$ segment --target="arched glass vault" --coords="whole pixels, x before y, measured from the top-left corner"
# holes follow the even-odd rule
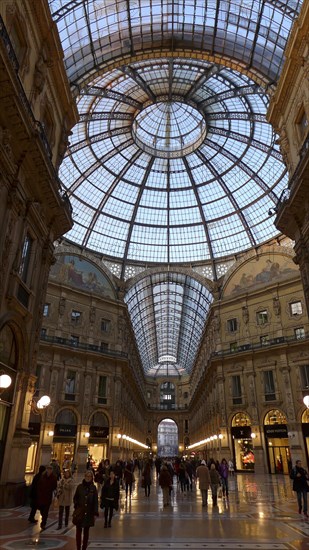
[[[128,291],[127,300],[146,374],[172,375],[191,372],[203,324],[212,299],[203,285],[196,289],[194,279],[175,275],[179,265],[202,268],[210,280],[218,279],[235,254],[256,247],[278,235],[268,211],[275,206],[288,178],[277,143],[277,137],[266,119],[269,96],[274,91],[283,63],[284,52],[291,29],[301,7],[301,0],[180,0],[171,2],[164,0],[48,0],[53,19],[57,26],[64,53],[65,65],[81,118],[73,131],[59,175],[73,208],[74,226],[66,237],[80,246],[100,253],[103,260],[118,277],[124,280],[151,266],[171,266],[175,272],[172,277],[146,277]],[[197,333],[191,327],[197,324]]]
[[[179,376],[190,374],[199,346],[205,322],[213,297],[208,289],[192,277],[183,274],[170,272],[148,275],[132,286],[125,297],[146,375],[158,377]]]

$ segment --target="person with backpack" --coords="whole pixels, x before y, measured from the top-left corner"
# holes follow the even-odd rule
[[[296,460],[295,466],[292,468],[291,472],[290,477],[293,481],[293,491],[296,491],[298,506],[298,510],[299,514],[303,513],[305,517],[308,517],[307,508],[307,493],[309,489],[309,477],[307,472],[302,466],[301,460]]]

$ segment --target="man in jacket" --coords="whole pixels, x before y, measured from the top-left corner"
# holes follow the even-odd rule
[[[303,502],[303,512],[305,517],[308,517],[307,510],[307,499],[308,483],[309,477],[307,472],[302,466],[301,460],[296,460],[294,468],[292,468],[290,477],[293,479],[293,491],[295,491],[297,495],[298,511],[301,515],[302,511],[302,500]]]
[[[209,470],[206,464],[205,460],[202,460],[196,471],[196,476],[198,480],[199,478],[199,488],[201,492],[202,498],[202,505],[203,507],[207,506],[207,499],[208,491],[210,483],[210,477]]]
[[[47,465],[45,472],[43,472],[38,482],[37,489],[37,506],[40,511],[42,518],[40,526],[43,531],[46,527],[46,524],[48,516],[49,510],[53,497],[53,493],[57,487],[57,478],[53,473],[53,469],[51,465]]]

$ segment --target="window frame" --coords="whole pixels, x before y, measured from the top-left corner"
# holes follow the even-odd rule
[[[227,320],[227,329],[229,333],[233,333],[237,332],[238,328],[238,322],[236,317],[235,317]]]
[[[263,326],[269,323],[269,314],[267,309],[262,309],[256,312],[256,317],[257,325],[259,326]]]

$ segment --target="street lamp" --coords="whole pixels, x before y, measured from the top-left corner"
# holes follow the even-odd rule
[[[305,397],[304,395],[303,402],[307,408],[308,410],[309,408],[309,395],[306,395]]]
[[[35,414],[40,414],[43,409],[47,408],[50,404],[51,400],[49,396],[47,395],[43,395],[40,399],[36,400],[37,399],[33,398],[29,401],[30,409],[31,407],[31,412]]]
[[[2,390],[6,389],[10,386],[12,382],[12,378],[8,375],[3,373],[3,374],[0,375],[0,390]]]

